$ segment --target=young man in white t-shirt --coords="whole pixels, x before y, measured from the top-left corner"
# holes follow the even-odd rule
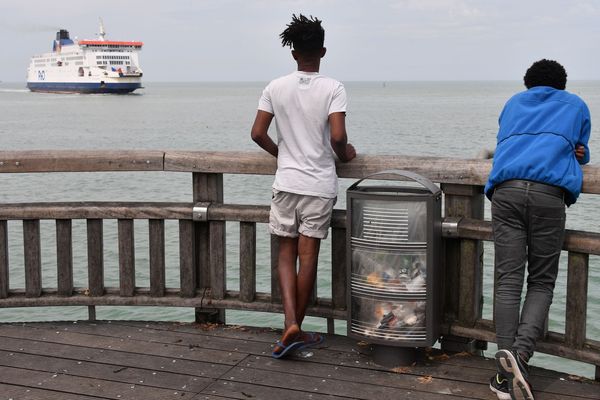
[[[324,47],[324,32],[319,19],[300,15],[292,17],[292,21],[280,36],[283,46],[293,46],[292,55],[297,63],[297,71],[272,81],[264,90],[259,102],[257,114],[251,132],[252,139],[263,149],[277,158],[277,170],[274,182],[270,216],[269,231],[279,237],[278,274],[285,317],[284,331],[271,356],[281,358],[301,348],[321,343],[323,339],[320,334],[302,332],[301,326],[315,281],[321,239],[326,238],[338,189],[334,152],[342,162],[348,162],[356,156],[355,148],[348,142],[345,125],[346,95],[343,85],[337,81],[319,74],[320,61],[327,51]],[[268,129],[274,117],[276,121],[277,144],[268,135]],[[297,259],[300,266],[296,272]]]

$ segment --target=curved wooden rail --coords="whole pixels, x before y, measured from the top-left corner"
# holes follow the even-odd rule
[[[143,202],[71,202],[0,204],[0,307],[61,306],[80,305],[89,306],[92,319],[95,305],[142,305],[195,307],[199,319],[209,315],[223,318],[219,310],[232,309],[281,313],[276,264],[277,240],[271,239],[271,288],[269,293],[257,292],[256,224],[268,223],[268,205],[223,204],[223,174],[273,175],[276,168],[276,159],[260,152],[205,152],[140,150],[54,151],[0,151],[0,173],[31,173],[131,171],[161,171],[193,174],[192,198],[187,203]],[[443,231],[445,252],[444,309],[443,338],[455,336],[486,341],[495,341],[493,322],[482,318],[482,242],[493,240],[490,222],[483,219],[484,199],[482,189],[491,167],[491,160],[389,155],[361,155],[350,163],[337,165],[338,175],[343,178],[360,178],[375,172],[392,169],[410,170],[439,183],[444,193],[446,219],[457,221],[455,233]],[[587,336],[586,328],[589,255],[600,255],[600,233],[568,230],[563,249],[569,252],[565,332],[548,332],[538,347],[540,351],[593,364],[600,377],[600,342]],[[335,210],[331,225],[331,296],[314,298],[308,314],[327,318],[329,331],[334,330],[333,319],[346,319],[346,297],[345,210]],[[40,220],[56,220],[57,283],[55,287],[42,287]],[[9,282],[8,220],[23,221],[23,234],[25,287],[12,287]],[[76,288],[73,284],[72,220],[85,220],[87,225],[88,288]],[[119,287],[104,287],[104,220],[117,220],[118,231]],[[164,220],[175,220],[179,222],[180,287],[166,287],[165,244]],[[141,288],[135,285],[135,220],[148,220],[150,287]],[[229,221],[239,222],[239,291],[228,290],[227,283],[225,223]],[[600,194],[600,167],[585,166],[583,192]],[[207,221],[196,221],[193,210],[198,203],[208,204]]]

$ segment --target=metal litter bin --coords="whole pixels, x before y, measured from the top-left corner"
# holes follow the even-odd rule
[[[348,292],[348,336],[374,344],[374,357],[377,353],[400,363],[402,358],[410,364],[415,348],[432,346],[440,336],[440,294],[441,190],[426,178],[409,171],[393,170],[370,175],[354,183],[347,189],[347,272],[350,285]],[[365,180],[379,180],[383,178],[408,180],[410,184],[392,186],[388,184],[366,185]],[[392,351],[398,348],[404,348],[409,351]]]

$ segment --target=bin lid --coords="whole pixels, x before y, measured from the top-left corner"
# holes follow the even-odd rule
[[[384,170],[366,176],[356,182],[350,186],[347,190],[349,191],[354,190],[358,190],[360,183],[367,179],[372,179],[377,176],[386,175],[394,175],[400,178],[407,178],[418,183],[425,188],[430,191],[433,195],[437,195],[441,193],[441,189],[427,178],[415,173],[411,171],[403,170]]]

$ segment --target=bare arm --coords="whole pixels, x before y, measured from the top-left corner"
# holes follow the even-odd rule
[[[580,161],[584,160],[585,156],[585,147],[582,145],[577,145],[575,149],[575,155],[577,160]]]
[[[269,137],[268,133],[268,129],[273,118],[273,114],[266,112],[267,111],[258,110],[254,123],[251,130],[251,136],[252,140],[256,143],[263,149],[275,157],[279,156],[278,155],[278,147],[276,143]]]
[[[341,162],[348,162],[356,157],[356,152],[352,144],[348,143],[345,122],[345,113],[341,112],[337,112],[329,115],[330,132],[331,140],[331,146]]]

